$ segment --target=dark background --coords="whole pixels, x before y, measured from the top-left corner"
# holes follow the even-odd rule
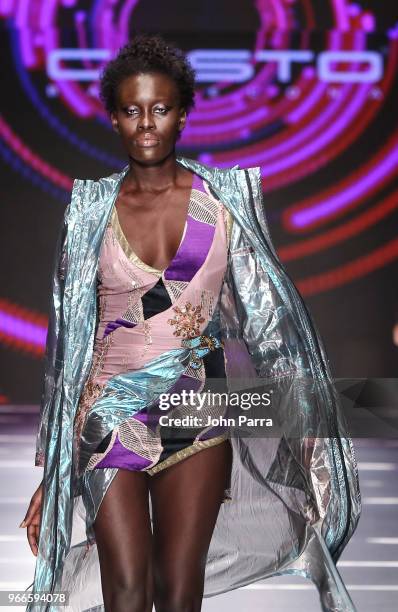
[[[253,108],[268,108],[273,118],[242,133],[209,137],[207,131],[212,122],[203,115],[203,141],[191,138],[188,128],[177,153],[194,158],[209,154],[213,165],[261,165],[264,173],[264,200],[272,237],[286,268],[304,296],[325,343],[335,377],[397,377],[398,349],[392,343],[392,328],[398,311],[398,248],[394,247],[398,232],[398,184],[396,171],[376,183],[374,191],[363,194],[354,207],[347,207],[341,215],[325,219],[322,225],[295,232],[284,223],[290,207],[314,197],[322,201],[323,193],[332,188],[343,192],[346,179],[360,182],[368,174],[367,165],[383,153],[390,139],[397,138],[396,112],[398,39],[389,33],[398,23],[397,2],[357,2],[358,14],[349,16],[344,27],[339,20],[332,0],[281,2],[279,18],[273,11],[272,4],[264,2],[261,16],[255,2],[218,0],[189,2],[145,0],[125,14],[123,2],[114,3],[113,32],[119,34],[118,20],[122,19],[128,36],[113,43],[113,52],[137,31],[157,31],[184,49],[253,49],[263,36],[263,48],[274,48],[276,34],[280,36],[279,48],[325,50],[331,48],[333,36],[340,35],[339,48],[354,49],[356,43],[384,54],[384,81],[372,85],[359,110],[341,134],[314,155],[302,158],[303,170],[298,176],[295,167],[268,177],[266,163],[246,163],[246,148],[255,147],[254,157],[272,146],[275,138],[288,138],[292,127],[283,111],[283,102],[295,96],[294,87],[301,88],[303,66],[295,64],[291,83],[279,83],[272,72],[266,85],[275,88],[275,96],[267,98],[261,89],[253,94]],[[0,251],[2,274],[0,294],[0,403],[38,403],[42,384],[43,342],[29,342],[19,322],[45,328],[49,308],[52,262],[57,232],[74,178],[98,178],[120,170],[128,161],[95,94],[95,81],[77,82],[73,85],[96,106],[83,116],[46,73],[46,55],[54,39],[59,47],[103,47],[101,30],[105,22],[96,3],[78,2],[44,18],[33,11],[22,18],[10,12],[0,15],[1,81],[0,169],[3,189]],[[303,257],[287,257],[288,248],[346,225],[390,199],[390,211],[342,241]],[[238,97],[245,83],[199,83],[200,100],[220,99],[234,92]],[[322,98],[326,106],[335,95],[342,95],[340,83],[329,83]],[[352,138],[352,132],[372,106],[374,113],[367,126]],[[318,86],[315,76],[307,92],[293,102],[289,112]],[[200,123],[195,113],[204,110],[199,101],[189,120],[197,127]],[[362,25],[361,18],[368,12],[373,17],[372,26]],[[355,96],[361,85],[350,84],[350,96]],[[332,286],[325,286],[325,274],[333,273]],[[344,273],[353,262],[357,262],[351,278]],[[282,31],[279,21],[286,11],[287,26]],[[367,270],[364,258],[370,256],[375,263]],[[30,57],[28,49],[33,39],[35,52]],[[263,64],[257,64],[256,75],[265,69]],[[348,141],[337,153],[332,148]]]

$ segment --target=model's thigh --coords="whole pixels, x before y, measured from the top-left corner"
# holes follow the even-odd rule
[[[217,517],[224,495],[224,490],[228,487],[232,462],[232,447],[227,439],[222,443],[205,449],[169,467],[153,476],[150,482],[150,489],[153,512],[153,566],[155,590],[154,597],[157,610],[199,609],[202,598],[207,554]],[[197,608],[192,606],[193,601],[197,603]]]
[[[106,610],[121,610],[128,603],[130,610],[152,610],[152,535],[149,511],[149,503],[148,474],[119,469],[108,488],[99,508],[94,524],[94,528],[100,563],[102,586]]]

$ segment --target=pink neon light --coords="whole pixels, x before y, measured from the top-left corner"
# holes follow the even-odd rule
[[[398,258],[398,238],[395,238],[386,244],[373,250],[373,251],[354,260],[321,274],[316,275],[300,280],[296,281],[296,285],[302,295],[306,296],[316,294],[336,288],[368,274],[382,267]]]
[[[338,213],[344,208],[351,207],[362,197],[369,196],[372,192],[383,184],[396,172],[396,168],[398,161],[398,137],[394,137],[384,150],[382,157],[378,156],[374,159],[367,166],[362,168],[362,178],[357,176],[351,179],[351,185],[345,187],[343,191],[332,196],[327,199],[307,207],[300,206],[300,210],[293,212],[289,215],[291,218],[290,223],[297,227],[304,226],[309,227],[326,221],[327,218]]]
[[[275,147],[272,147],[271,142],[284,142],[285,152],[290,154],[290,142],[297,146],[303,136],[314,129],[315,119],[311,116],[311,122],[305,131],[300,125],[301,132],[293,139],[291,133],[286,131],[284,134],[268,141],[266,150],[261,144],[252,145],[240,150],[240,162],[245,166],[254,165],[266,164],[269,159],[275,162],[278,160],[278,150],[275,151]],[[291,180],[296,177],[296,173],[298,169],[298,164],[305,162],[305,150],[301,150],[301,156],[298,152],[294,159],[296,166],[293,171],[294,177],[290,172],[288,177],[284,175],[275,181],[274,177],[270,182],[272,171],[278,171],[278,166],[276,162],[274,167],[267,166],[264,173],[268,178],[265,182],[265,188],[270,189],[280,185],[284,181]],[[306,169],[301,171],[301,174],[305,174],[314,169],[320,164],[329,159],[328,152],[324,150],[324,155],[315,159],[310,169],[308,160]],[[231,158],[231,153],[223,153],[217,155],[213,158],[218,165],[229,165]],[[357,99],[348,107],[349,111],[354,103],[360,111],[360,106],[363,102],[366,91],[362,85],[356,94],[361,96],[361,100]],[[337,46],[341,39],[340,32],[333,31],[330,43],[333,47]],[[354,39],[357,46],[364,43],[363,37]],[[342,96],[339,103],[343,103],[345,90],[342,88]],[[391,57],[391,62],[389,62],[388,73],[393,62]],[[372,107],[372,115],[376,112],[376,108]],[[349,138],[350,134],[346,132],[344,137]],[[361,123],[365,125],[361,117]],[[353,130],[355,131],[358,121]],[[250,151],[249,155],[244,153]],[[313,144],[314,143],[310,143],[310,148]],[[370,116],[370,113],[365,114]],[[339,119],[341,123],[341,116]]]
[[[353,236],[358,236],[358,234],[372,226],[394,211],[398,208],[398,190],[397,190],[370,209],[360,214],[349,221],[345,221],[339,226],[325,232],[314,237],[281,247],[278,251],[279,256],[283,261],[296,260],[327,249]]]
[[[28,147],[23,142],[12,130],[0,115],[0,134],[9,147],[24,161],[35,170],[60,187],[70,191],[73,185],[73,180],[60,172],[52,166],[45,162]]]
[[[47,332],[48,319],[42,315],[21,307],[6,300],[0,298],[0,341],[17,349],[31,352],[37,355],[41,355],[44,350]]]
[[[356,114],[359,113],[365,101],[370,87],[361,87],[361,92],[360,90],[350,103],[345,105],[345,112],[334,119],[334,123],[324,130],[319,137],[311,141],[305,146],[298,149],[293,153],[290,151],[288,156],[285,155],[283,159],[275,160],[275,163],[267,163],[262,174],[265,177],[269,177],[289,168],[293,167],[304,159],[309,158],[316,155],[341,134],[350,124]],[[271,160],[271,150],[257,158],[257,162],[264,163],[267,156]],[[342,105],[336,105],[337,108]]]

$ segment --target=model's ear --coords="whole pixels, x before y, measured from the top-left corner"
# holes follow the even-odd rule
[[[117,133],[119,134],[119,128],[117,119],[114,113],[112,112],[110,116],[111,116],[111,121],[113,130]]]
[[[179,131],[181,132],[184,128],[186,123],[187,115],[185,110],[184,108],[181,112],[181,115],[179,121]]]

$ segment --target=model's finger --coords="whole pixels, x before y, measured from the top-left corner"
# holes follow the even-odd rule
[[[27,530],[27,536],[28,542],[32,552],[36,557],[37,555],[38,550],[36,532],[36,527],[34,526],[29,526]]]
[[[38,497],[33,496],[28,509],[25,516],[20,525],[20,527],[25,527],[29,525],[30,524],[33,517],[36,513],[36,512],[41,510],[41,495],[36,496]]]
[[[34,516],[37,511],[37,507],[31,501],[31,503],[26,514],[24,519],[23,520],[20,525],[21,527],[25,527],[29,525],[31,522]]]

